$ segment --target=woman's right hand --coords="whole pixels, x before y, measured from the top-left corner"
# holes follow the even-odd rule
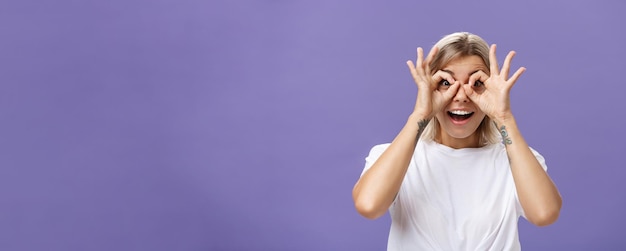
[[[424,62],[422,47],[417,47],[417,59],[415,65],[411,60],[406,61],[415,82],[418,88],[418,92],[415,107],[413,113],[422,118],[429,120],[446,107],[449,102],[456,94],[461,84],[453,79],[449,73],[442,71],[438,71],[431,76],[430,73],[430,63],[438,51],[438,47],[433,47]]]

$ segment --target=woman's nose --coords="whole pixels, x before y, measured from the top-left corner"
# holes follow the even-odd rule
[[[463,85],[466,83],[462,83],[462,84],[458,90],[455,96],[454,97],[454,101],[457,102],[469,102],[469,98],[467,96],[463,87]]]

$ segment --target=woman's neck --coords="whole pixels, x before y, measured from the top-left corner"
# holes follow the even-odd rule
[[[478,132],[475,132],[466,138],[455,138],[444,132],[440,131],[436,137],[435,136],[435,141],[440,144],[456,149],[467,148],[476,148],[481,147],[480,143],[480,138]]]

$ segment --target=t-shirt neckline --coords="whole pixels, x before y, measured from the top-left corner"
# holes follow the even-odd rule
[[[442,152],[452,154],[472,154],[479,153],[492,150],[493,148],[497,146],[497,144],[489,144],[481,147],[473,148],[462,148],[456,149],[439,143],[433,140],[425,140],[424,142],[427,146],[432,147]]]

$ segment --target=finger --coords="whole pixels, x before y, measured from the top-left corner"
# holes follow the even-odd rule
[[[501,74],[506,78],[504,79],[508,78],[509,74],[510,65],[513,57],[514,57],[516,53],[515,51],[510,51],[512,52],[509,52],[503,64]]]
[[[511,86],[515,84],[517,80],[526,70],[526,68],[524,67],[520,67],[507,82],[511,84]]]
[[[443,94],[444,100],[447,101],[451,100],[456,94],[461,86],[463,85],[459,82],[458,81],[454,82],[450,82],[453,83]]]
[[[455,81],[451,74],[447,72],[439,70],[433,76],[432,75],[433,79],[443,80],[442,79],[448,80],[451,84],[455,82]]]
[[[454,78],[449,73],[439,70],[432,76],[433,84],[435,88],[438,86],[441,81],[445,79],[446,80],[451,84],[454,84],[455,82]]]
[[[427,57],[427,61],[431,61],[438,52],[438,48],[437,46],[433,46],[430,51]]]
[[[415,67],[415,66],[411,60],[408,60],[406,63],[415,82],[417,82],[418,78],[417,73]]]
[[[420,66],[421,67],[423,63],[423,49],[420,47],[417,48],[417,53],[416,66]]]
[[[486,84],[487,81],[486,81],[489,77],[490,76],[485,73],[481,69],[470,76],[470,78],[468,82],[469,85],[472,86],[476,83],[475,82],[479,80],[483,82],[483,84]]]
[[[473,102],[476,102],[477,99],[479,94],[476,93],[472,87],[473,86],[468,85],[464,85],[463,88],[467,97]]]
[[[480,75],[478,73],[480,72],[475,72],[477,73],[472,74],[469,79],[468,81],[468,85],[473,86],[476,80],[480,80]]]
[[[437,46],[433,46],[430,51],[427,57],[425,62],[424,63],[424,68],[426,72],[426,73],[430,73],[430,63],[438,52],[438,48]]]
[[[499,74],[498,65],[496,54],[496,44],[492,44],[490,48],[489,56],[490,60],[490,71],[491,75],[497,75]]]

